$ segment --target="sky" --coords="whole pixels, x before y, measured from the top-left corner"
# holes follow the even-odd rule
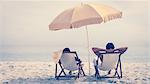
[[[81,3],[86,4],[90,3],[97,4],[103,4],[111,6],[123,12],[123,15],[121,19],[118,19],[110,21],[105,23],[90,25],[87,26],[88,30],[89,40],[89,44],[90,48],[95,47],[105,48],[106,43],[108,42],[112,42],[114,43],[116,48],[127,46],[128,50],[126,54],[127,58],[126,59],[131,56],[132,56],[139,59],[145,59],[149,60],[150,58],[150,36],[149,21],[150,15],[149,11],[150,7],[148,6],[149,2],[146,0],[134,0],[130,1],[126,0],[122,1],[117,0],[107,1],[98,0],[90,1],[92,0],[74,1],[69,1],[65,0],[61,1],[57,0],[57,1],[52,0],[48,1],[48,0],[41,1],[39,0],[27,1],[21,0],[23,1],[13,0],[1,0],[0,3],[0,56],[1,60],[5,55],[6,58],[10,56],[12,54],[7,54],[5,53],[13,52],[20,53],[24,53],[28,51],[28,53],[33,53],[37,51],[33,49],[39,49],[38,52],[47,53],[48,51],[50,55],[53,51],[54,51],[62,49],[65,47],[69,47],[73,50],[77,50],[80,53],[86,55],[87,51],[87,42],[85,26],[81,27],[81,28],[69,30],[51,31],[48,29],[48,25],[53,21],[56,16],[66,9],[81,5]],[[94,55],[92,51],[90,49],[90,55]]]

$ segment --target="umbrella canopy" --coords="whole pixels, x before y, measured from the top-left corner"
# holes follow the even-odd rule
[[[122,14],[122,12],[111,7],[104,5],[100,4],[102,5],[85,4],[83,4],[83,5],[68,9],[59,14],[53,21],[49,26],[49,29],[52,30],[68,29],[73,28],[78,28],[82,26],[93,24],[98,24],[104,22],[106,22],[113,19],[120,18],[121,18]]]
[[[111,7],[105,5],[99,4],[100,5],[86,4],[81,4],[83,5],[72,8],[66,10],[59,14],[51,23],[50,25],[49,23],[49,29],[51,30],[55,30],[53,31],[57,30],[66,29],[78,28],[82,26],[86,26],[87,41],[88,53],[89,70],[89,75],[90,73],[90,58],[89,54],[90,52],[89,45],[89,41],[87,27],[86,25],[95,24],[99,24],[103,22],[104,22],[104,23],[113,19],[120,18],[122,17],[122,12]]]

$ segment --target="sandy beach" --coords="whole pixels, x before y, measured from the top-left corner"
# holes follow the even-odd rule
[[[18,0],[0,0],[0,84],[73,84],[117,84],[150,84],[150,19],[150,0],[81,0]],[[110,55],[110,51],[117,53],[113,49],[119,49],[123,47],[129,47],[124,54],[122,49],[121,52],[121,56],[123,77],[121,79],[113,78],[99,78],[94,77],[95,70],[92,62],[94,58],[102,55],[94,51],[93,53],[93,48],[110,49],[109,53]],[[71,52],[72,51],[76,51],[78,56],[82,61],[83,65],[83,69],[86,75],[86,76],[78,78],[74,78],[57,80],[55,78],[55,64],[53,59],[59,60],[59,58],[62,54],[55,54],[60,56],[53,57],[55,51],[61,51],[65,48],[69,48]],[[114,47],[107,47],[108,42],[114,44]],[[87,62],[91,62],[90,69],[91,73],[89,76],[89,66]],[[112,62],[115,57],[113,58],[109,58],[108,61],[112,64]],[[101,72],[100,75],[108,74],[106,72]],[[114,69],[111,75],[114,75]],[[106,49],[106,54],[108,51]]]
[[[106,78],[98,79],[93,76],[94,72],[94,68],[92,66],[94,65],[91,65],[91,72],[92,70],[91,76],[88,76],[88,72],[87,65],[89,63],[85,63],[84,61],[84,67],[83,67],[85,72],[87,76],[83,77],[81,77],[78,79],[74,79],[61,80],[57,80],[54,78],[55,68],[55,64],[52,62],[27,62],[19,61],[21,62],[5,61],[1,61],[0,64],[0,82],[3,84],[56,84],[81,83],[89,84],[102,83],[115,83],[139,84],[149,84],[150,82],[150,72],[149,74],[150,69],[150,65],[149,61],[148,63],[122,63],[123,67],[123,78],[119,79],[115,78]]]

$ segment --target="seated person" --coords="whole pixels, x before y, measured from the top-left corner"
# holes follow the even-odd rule
[[[81,61],[78,57],[76,52],[74,51],[70,51],[70,49],[68,48],[64,48],[63,51],[63,53],[75,53],[76,55],[75,59],[77,62],[78,65],[79,63],[80,65]],[[69,71],[70,76],[72,73],[72,71]]]
[[[63,53],[75,53],[76,55],[75,60],[79,62],[77,63],[81,63],[81,61],[78,57],[76,52],[74,51],[70,51],[70,49],[68,48],[64,48],[63,51]]]
[[[107,53],[118,52],[122,53],[121,54],[125,52],[127,49],[127,47],[126,47],[115,49],[115,47],[113,43],[107,43],[106,45],[106,49],[96,48],[92,48],[92,49],[94,52],[98,57],[97,59],[96,57],[93,62],[94,62],[94,65],[99,64],[98,63],[98,58],[101,58],[100,59],[102,65],[103,59],[103,55],[100,55],[102,54],[98,51],[103,51]],[[108,74],[112,73],[111,72],[111,71],[112,70],[108,71]],[[98,71],[96,66],[95,66],[95,70]],[[97,64],[95,64],[95,63],[96,63]]]
[[[69,48],[64,48],[63,51],[63,53],[67,53],[71,52]]]

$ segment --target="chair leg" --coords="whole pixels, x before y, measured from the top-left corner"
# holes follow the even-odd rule
[[[115,70],[115,75],[114,75],[115,77],[117,73],[118,78],[122,78],[122,69],[120,57],[117,64],[116,72]],[[118,65],[120,70],[120,74],[119,76],[118,69]]]
[[[95,77],[99,77],[100,75],[99,74],[98,67],[96,66],[94,66],[95,70]]]
[[[60,62],[59,64],[61,69],[62,69],[58,76],[59,78],[63,72],[66,77],[66,74],[63,67],[62,66]]]
[[[83,74],[84,77],[85,75],[85,73],[82,67],[81,66],[81,70]]]
[[[120,78],[120,76],[117,70],[117,77]]]
[[[63,71],[61,69],[61,71],[58,76],[60,76],[61,75]]]
[[[63,72],[66,77],[66,74],[63,68],[62,70],[62,74]]]
[[[83,74],[84,77],[85,75],[82,65],[81,67],[81,64],[79,64],[80,70],[80,74]]]
[[[81,66],[80,65],[78,69],[78,73],[77,77],[78,79],[81,73],[80,71],[81,71],[80,67],[81,69]]]
[[[57,65],[56,63],[55,74],[55,79],[57,76]]]
[[[117,64],[115,71],[115,75],[114,76],[116,76],[116,74],[119,72],[117,72],[119,64],[120,64],[120,56],[122,55],[119,55],[119,58]]]
[[[122,78],[122,70],[121,59],[120,62],[120,74],[121,76],[120,77]]]
[[[117,73],[117,69],[119,68],[115,68],[115,72],[114,76],[116,76]]]

